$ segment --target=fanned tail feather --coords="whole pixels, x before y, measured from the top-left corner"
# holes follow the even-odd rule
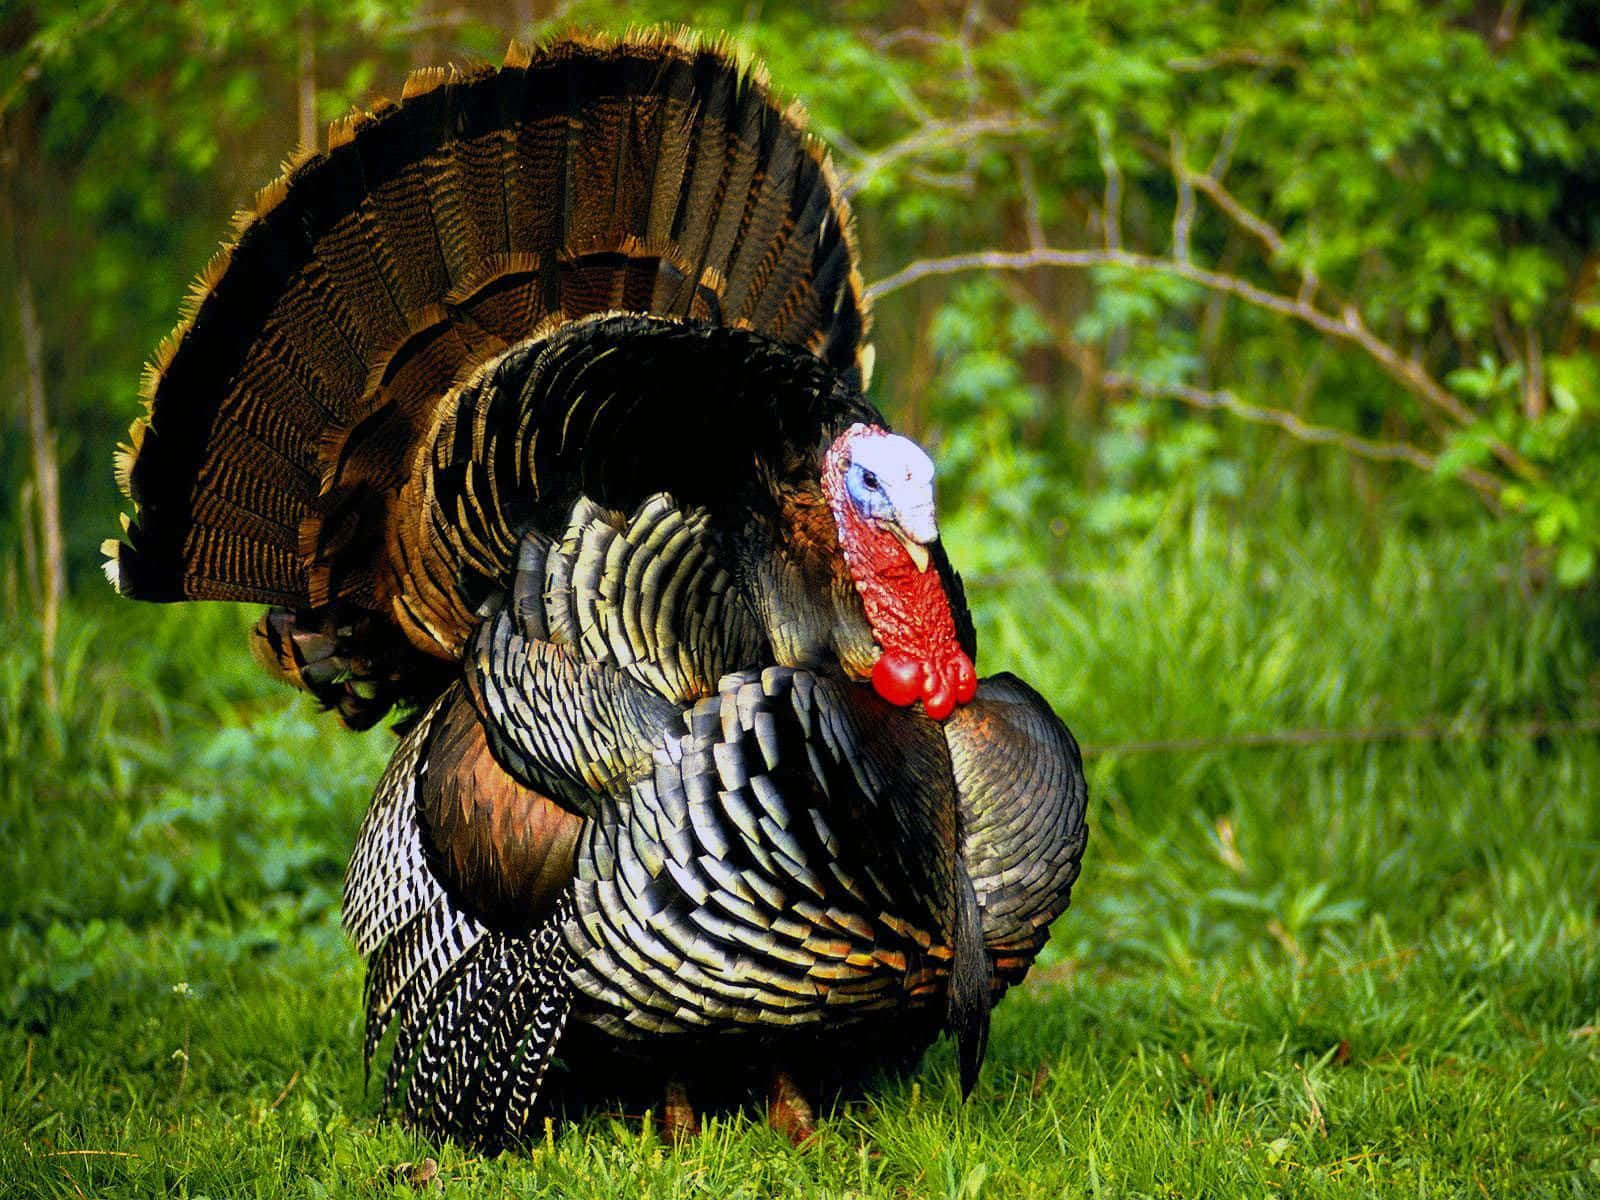
[[[440,982],[484,936],[486,929],[454,906],[447,897],[442,896],[393,935],[371,959],[365,991],[366,1026],[363,1044],[364,1060],[369,1066],[387,1029],[392,1025],[400,1026],[402,1043],[411,1037]]]
[[[357,724],[371,724],[392,702],[423,706],[441,686],[426,661],[455,659],[475,619],[471,607],[427,598],[425,620],[406,620],[416,592],[454,594],[462,555],[510,572],[517,534],[472,518],[496,506],[482,493],[440,517],[453,536],[441,544],[426,521],[404,512],[443,398],[498,355],[591,314],[618,311],[746,328],[802,348],[858,383],[865,367],[866,306],[845,203],[820,145],[804,131],[802,113],[775,105],[759,72],[743,69],[721,45],[650,33],[617,41],[570,38],[532,52],[513,46],[502,69],[422,71],[407,81],[402,100],[335,124],[325,151],[299,155],[238,220],[238,233],[197,278],[181,324],[155,354],[143,390],[148,409],[118,457],[118,480],[135,507],[122,544],[109,543],[108,575],[125,595],[160,601],[201,598],[258,601],[286,610],[262,635],[267,662]],[[507,486],[549,492],[552,480],[468,479],[468,492]]]
[[[342,909],[343,926],[359,954],[368,958],[405,926],[445,898],[443,889],[428,865],[418,815],[417,781],[426,766],[421,754],[432,724],[438,718],[441,705],[435,704],[402,741],[391,758],[364,819],[346,872]]]

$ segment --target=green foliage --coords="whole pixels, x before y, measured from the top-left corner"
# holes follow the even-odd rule
[[[1362,467],[1362,487],[1410,492],[1428,520],[1454,522],[1476,515],[1455,493],[1476,493],[1534,547],[1562,585],[1590,579],[1600,544],[1600,303],[1591,266],[1600,229],[1588,200],[1600,186],[1600,47],[1581,3],[1505,9],[1399,0],[1369,9],[1309,4],[1171,6],[1143,0],[1115,5],[1030,3],[1003,12],[935,5],[913,29],[878,4],[757,9],[727,3],[564,6],[561,18],[522,33],[666,23],[729,31],[768,62],[779,89],[803,97],[856,195],[870,280],[915,260],[982,248],[1025,250],[1036,236],[1058,248],[1143,255],[1139,262],[1038,269],[1001,280],[980,304],[961,281],[937,276],[888,295],[878,307],[883,391],[890,408],[959,456],[972,454],[971,411],[1025,411],[1013,476],[1044,473],[1104,502],[1090,524],[1112,534],[1149,526],[1171,473],[1154,459],[1219,460],[1224,488],[1239,448],[1276,453],[1229,416],[1183,409],[1184,389],[1226,392],[1262,409],[1353,438],[1414,449],[1433,478],[1408,478],[1409,466]],[[82,6],[43,0],[23,6],[0,45],[0,106],[15,146],[23,264],[37,279],[66,470],[89,481],[68,508],[75,569],[86,574],[114,503],[100,462],[130,415],[137,367],[171,323],[179,294],[239,208],[298,138],[299,90],[309,85],[318,124],[397,85],[408,63],[499,54],[507,12],[487,3],[443,10],[406,0],[334,4]],[[1152,456],[1152,469],[1129,469],[1130,432]],[[0,512],[15,513],[17,482],[0,482]],[[18,440],[0,480],[24,480]],[[1085,461],[1080,449],[1109,436],[1104,454]],[[5,339],[0,374],[19,370]],[[1018,391],[992,370],[1020,372]]]
[[[99,621],[71,621],[56,673],[65,683],[54,709],[43,698],[35,635],[12,624],[0,625],[0,637],[21,648],[0,666],[0,832],[11,849],[12,869],[0,894],[0,953],[16,965],[0,990],[0,1017],[25,1022],[44,1020],[65,997],[80,996],[119,978],[123,942],[155,914],[172,908],[204,914],[218,926],[203,933],[234,955],[310,935],[333,942],[339,884],[357,820],[389,750],[385,735],[331,737],[330,723],[305,702],[287,704],[244,653],[242,611],[226,608],[127,612],[121,604]]]
[[[1117,533],[1153,520],[1162,474],[1130,472],[1116,446],[1100,471],[1083,469],[1081,446],[1117,425],[1190,460],[1255,445],[1236,423],[1176,409],[1185,389],[1218,390],[1345,437],[1319,439],[1363,455],[1353,438],[1416,450],[1432,481],[1391,467],[1383,484],[1413,490],[1433,521],[1472,515],[1449,496],[1462,481],[1538,547],[1564,586],[1589,579],[1600,543],[1600,353],[1592,263],[1599,229],[1590,198],[1600,186],[1600,49],[1582,5],[1550,5],[1533,12],[1401,1],[1367,9],[1313,4],[1187,7],[1176,21],[1168,4],[1024,4],[1004,16],[953,6],[906,30],[873,8],[856,11],[842,29],[800,11],[738,26],[785,86],[804,95],[853,176],[871,278],[912,260],[980,248],[1027,250],[1039,234],[1054,248],[1104,253],[1109,261],[1068,279],[1042,267],[1008,282],[999,299],[977,303],[964,285],[924,281],[885,300],[879,326],[890,397],[961,459],[972,454],[971,409],[1009,411],[1023,440],[1005,494],[1023,471],[1076,481],[1107,500],[1098,525]],[[1007,326],[1027,309],[1041,317],[1038,336],[1022,345]],[[938,355],[931,391],[909,364],[929,347]],[[731,8],[705,7],[697,15],[721,26],[742,20]],[[1004,373],[1026,371],[1025,389]]]

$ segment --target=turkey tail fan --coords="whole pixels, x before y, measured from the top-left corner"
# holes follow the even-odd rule
[[[397,700],[426,701],[437,687],[431,681],[406,698],[390,680],[413,679],[420,659],[455,657],[468,628],[422,629],[393,615],[417,575],[454,588],[453,568],[427,544],[404,547],[424,561],[396,563],[394,532],[407,483],[429,451],[441,398],[498,355],[589,314],[619,311],[753,330],[801,349],[860,385],[868,362],[866,305],[846,206],[820,145],[804,132],[800,111],[775,105],[759,72],[744,72],[720,45],[651,33],[617,41],[568,39],[531,53],[514,44],[502,68],[417,72],[400,99],[333,125],[326,152],[304,152],[236,219],[237,233],[194,282],[179,328],[159,347],[141,389],[148,409],[117,456],[117,478],[134,509],[122,544],[108,543],[107,573],[123,594],[147,600],[220,599],[268,603],[290,614],[262,634],[266,660],[360,722]],[[333,664],[372,658],[363,688],[335,693]],[[404,633],[385,644],[378,625]]]

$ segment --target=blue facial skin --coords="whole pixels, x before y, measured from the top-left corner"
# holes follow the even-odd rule
[[[868,519],[892,521],[895,515],[894,507],[875,474],[859,464],[852,464],[845,473],[846,491],[859,514]]]

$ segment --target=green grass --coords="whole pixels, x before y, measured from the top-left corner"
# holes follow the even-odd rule
[[[36,703],[35,662],[19,649],[0,663],[0,828],[10,866],[0,887],[0,1195],[391,1196],[422,1190],[416,1164],[433,1157],[450,1195],[595,1197],[1600,1196],[1600,738],[1472,737],[1093,757],[1091,839],[1078,895],[1034,975],[1000,1007],[981,1084],[960,1104],[949,1050],[937,1047],[919,1072],[827,1117],[819,1144],[798,1152],[746,1114],[715,1119],[697,1141],[674,1149],[634,1116],[595,1115],[529,1153],[487,1160],[424,1140],[380,1116],[359,1064],[360,966],[341,940],[335,912],[342,861],[390,743],[384,732],[352,738],[257,678],[239,639],[249,614],[102,607],[70,624],[64,669],[75,688],[57,717]],[[1216,737],[1261,729],[1379,727],[1443,718],[1464,726],[1593,715],[1594,666],[1571,601],[1491,569],[1497,555],[1469,535],[1360,537],[1327,520],[1273,539],[1195,521],[1150,542],[1082,563],[1063,579],[1006,578],[978,596],[984,669],[1015,668],[1048,694],[1089,747],[1155,737]],[[32,635],[14,624],[1,632],[18,648]]]

